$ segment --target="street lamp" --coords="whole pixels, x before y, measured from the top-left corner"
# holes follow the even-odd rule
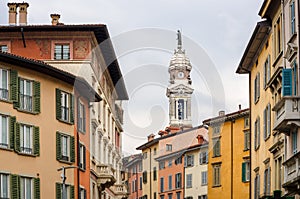
[[[79,168],[76,166],[69,166],[65,167],[63,166],[60,168],[56,170],[58,171],[62,171],[61,175],[62,181],[62,199],[67,199],[67,192],[65,183],[66,179],[65,171],[66,169]]]

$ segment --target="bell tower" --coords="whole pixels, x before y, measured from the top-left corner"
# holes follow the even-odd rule
[[[167,90],[166,94],[169,99],[169,125],[172,127],[188,128],[192,127],[191,108],[191,96],[193,92],[192,83],[190,76],[190,74],[192,67],[190,61],[187,57],[184,50],[182,50],[182,40],[181,33],[178,29],[177,34],[177,49],[175,49],[173,57],[171,59],[168,71],[170,76],[169,84]]]

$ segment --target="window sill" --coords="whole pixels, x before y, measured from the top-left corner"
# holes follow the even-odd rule
[[[26,153],[21,152],[17,152],[18,154],[19,155],[33,157],[37,157],[38,155]]]
[[[66,121],[62,119],[56,119],[59,121],[63,123],[70,124],[68,125],[72,125],[74,124],[68,121]]]
[[[265,138],[264,139],[265,143],[268,139],[269,141],[270,135],[270,134]]]
[[[18,110],[20,112],[26,113],[30,114],[35,115],[39,114],[39,112],[36,112],[27,110],[20,108],[16,108],[16,110]]]
[[[251,149],[244,149],[243,152],[249,151]]]
[[[216,188],[221,187],[221,185],[213,185],[212,188]]]
[[[0,101],[3,102],[11,104],[13,104],[13,102],[11,100],[7,99],[0,98]]]
[[[86,134],[86,130],[82,130],[78,129],[78,132],[82,134]]]
[[[81,172],[85,172],[87,170],[83,168],[79,166],[80,167],[78,167]]]
[[[250,183],[250,180],[245,180],[247,181],[241,181],[244,183]]]
[[[255,147],[254,151],[256,151],[260,148],[260,144],[259,146]]]
[[[62,160],[56,160],[62,163],[68,164],[69,165],[73,164],[73,162]]]
[[[13,152],[14,150],[9,148],[3,147],[0,146],[0,150],[10,151]]]
[[[192,188],[192,186],[188,186],[190,187],[186,187],[187,189]]]

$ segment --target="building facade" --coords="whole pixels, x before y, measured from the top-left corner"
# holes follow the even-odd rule
[[[79,193],[81,188],[86,190],[86,195],[92,198],[121,198],[127,196],[126,186],[122,182],[121,176],[122,160],[122,129],[123,118],[122,101],[128,99],[128,97],[123,78],[111,43],[108,31],[106,26],[102,24],[88,25],[65,25],[59,21],[61,15],[55,14],[51,15],[52,23],[48,25],[27,25],[27,14],[29,3],[9,3],[9,22],[10,26],[0,26],[0,44],[1,50],[13,54],[35,60],[42,61],[58,69],[75,76],[84,78],[103,100],[99,103],[89,103],[78,95],[76,99],[79,103],[73,104],[81,110],[73,118],[81,123],[84,119],[88,124],[81,126],[76,126],[76,132],[79,132],[79,141],[78,145],[85,145],[75,153],[77,154],[85,152],[86,157],[85,161],[86,169],[90,174],[83,174],[74,170],[75,179],[82,181],[83,185],[75,188]],[[64,93],[59,90],[57,95]],[[83,118],[83,113],[89,116]],[[61,101],[65,103],[67,97]],[[18,23],[16,16],[20,17]],[[79,163],[82,159],[75,160]],[[74,81],[75,86],[78,81]]]
[[[203,123],[209,126],[208,169],[207,168],[208,184],[208,188],[207,195],[210,199],[222,197],[227,198],[249,198],[250,170],[250,132],[249,127],[250,123],[249,116],[249,109],[240,110],[239,111],[227,114],[223,111],[219,111],[219,116],[205,120]]]

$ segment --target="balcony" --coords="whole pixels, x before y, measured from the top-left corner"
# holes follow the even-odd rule
[[[117,197],[117,198],[121,199],[123,198],[127,198],[128,196],[127,188],[125,184],[115,184],[115,185],[111,187],[111,189]]]
[[[295,125],[300,126],[300,98],[299,96],[295,97],[291,96],[285,96],[274,106],[273,111],[275,111],[275,115],[274,130],[279,130],[277,131],[287,134],[288,136],[292,125]]]
[[[96,176],[97,180],[97,185],[99,188],[99,189],[103,190],[112,186],[116,182],[115,175],[115,171],[113,170],[111,166],[103,164],[91,164],[91,172]]]
[[[286,172],[285,183],[282,185],[285,190],[290,194],[294,193],[298,193],[298,195],[300,191],[299,187],[300,179],[300,152],[297,152],[297,153],[283,163],[283,164],[285,167]]]

